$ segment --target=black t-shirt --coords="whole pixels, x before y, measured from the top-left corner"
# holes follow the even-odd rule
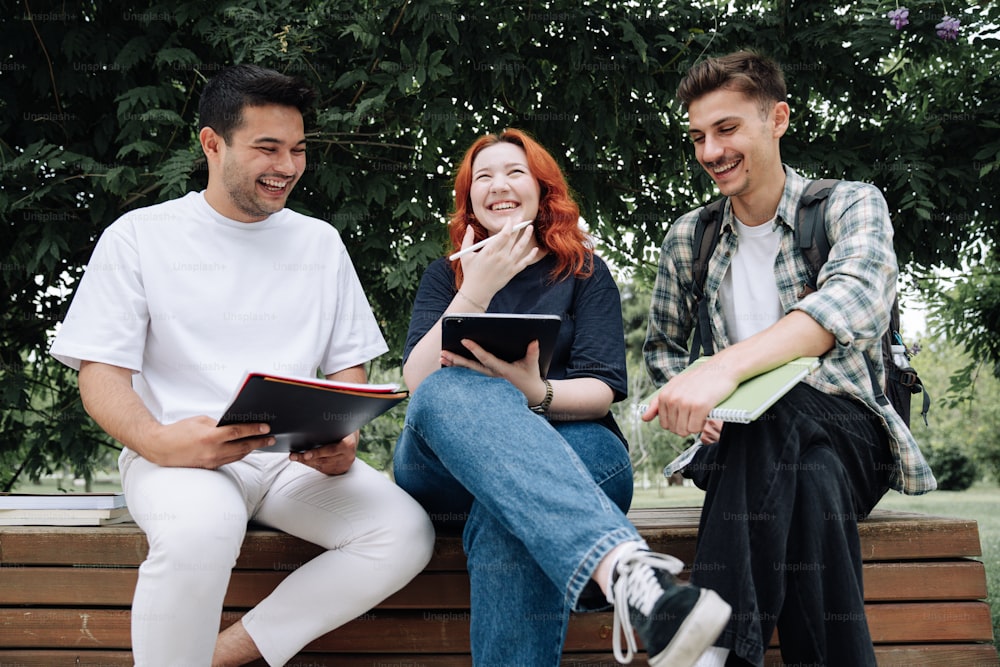
[[[594,270],[590,277],[565,279],[552,283],[550,276],[556,261],[553,255],[548,256],[523,270],[492,298],[487,311],[494,313],[553,314],[560,316],[562,322],[547,378],[555,380],[588,377],[600,379],[613,390],[615,402],[627,396],[627,378],[623,321],[618,288],[606,264],[594,255]],[[403,357],[405,362],[413,348],[438,320],[456,295],[455,276],[448,259],[442,258],[432,263],[424,273],[415,299]],[[624,439],[610,412],[600,422]]]

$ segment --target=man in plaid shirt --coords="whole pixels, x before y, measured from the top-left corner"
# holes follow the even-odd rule
[[[727,200],[722,211],[721,236],[709,260],[704,288],[712,331],[701,331],[717,351],[710,362],[679,376],[689,361],[688,344],[698,316],[692,295],[696,209],[671,225],[662,247],[644,351],[647,368],[661,386],[642,418],[682,436],[693,435],[705,444],[686,471],[706,490],[692,582],[717,591],[734,608],[730,625],[699,665],[759,665],[776,626],[786,664],[876,665],[864,610],[857,520],[867,515],[889,487],[913,495],[934,490],[936,483],[908,428],[892,408],[877,403],[865,355],[870,354],[881,384],[880,336],[888,325],[898,272],[888,208],[878,188],[860,182],[840,182],[828,198],[825,223],[832,250],[811,291],[805,261],[793,237],[798,202],[809,181],[781,163],[779,144],[789,125],[790,112],[782,70],[776,63],[752,53],[740,52],[696,63],[682,82],[677,95],[687,110],[696,157]],[[744,380],[800,356],[820,356],[822,365],[752,424],[727,424],[707,419],[708,412]]]

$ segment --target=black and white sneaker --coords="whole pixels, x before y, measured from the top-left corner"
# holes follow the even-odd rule
[[[623,664],[629,664],[637,649],[634,632],[638,634],[647,652],[649,664],[654,667],[691,667],[723,631],[730,617],[731,607],[715,592],[692,585],[677,583],[675,577],[684,567],[679,559],[643,550],[636,550],[621,557],[616,566],[613,582],[614,612],[614,630],[613,647],[616,660]],[[627,652],[621,651],[621,638],[624,634]]]

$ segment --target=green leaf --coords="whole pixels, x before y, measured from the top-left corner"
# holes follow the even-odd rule
[[[157,65],[161,66],[168,65],[174,66],[189,65],[187,66],[199,64],[199,58],[194,52],[187,48],[176,47],[162,49],[157,52],[155,61]]]

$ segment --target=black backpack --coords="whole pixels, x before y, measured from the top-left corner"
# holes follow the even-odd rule
[[[878,387],[873,361],[865,355],[875,395],[881,406],[891,405],[909,427],[910,420],[910,396],[923,391],[922,416],[926,425],[930,399],[916,372],[909,364],[910,353],[905,346],[899,333],[898,297],[893,303],[888,328],[881,337],[881,353],[886,375],[885,387]],[[709,260],[720,236],[722,214],[726,198],[721,198],[710,203],[700,211],[696,226],[693,246],[697,251],[693,265],[693,277],[691,293],[698,311],[691,347],[690,362],[701,355],[713,355],[713,348],[707,300],[703,298]],[[821,179],[809,183],[800,200],[795,226],[795,237],[808,269],[808,286],[815,291],[818,272],[829,256],[830,245],[825,226],[826,199],[840,181],[833,179]]]

